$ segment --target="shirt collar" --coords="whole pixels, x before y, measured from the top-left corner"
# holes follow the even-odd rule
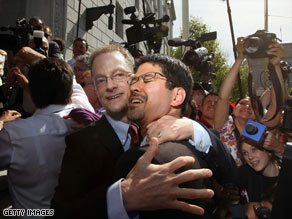
[[[123,145],[124,145],[128,136],[129,123],[128,125],[127,123],[117,120],[116,120],[111,117],[105,112],[104,114],[110,124],[116,133],[119,139],[122,144]]]

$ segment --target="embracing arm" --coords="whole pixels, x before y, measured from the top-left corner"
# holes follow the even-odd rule
[[[209,134],[203,126],[197,122],[185,117],[183,118],[177,118],[169,115],[165,115],[158,120],[151,123],[147,125],[147,140],[153,137],[158,137],[159,144],[163,143],[167,141],[176,141],[180,140],[189,139],[189,143],[194,146],[197,150],[201,152],[208,153],[209,149],[212,145],[212,143]]]

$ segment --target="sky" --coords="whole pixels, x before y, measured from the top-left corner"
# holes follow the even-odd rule
[[[219,43],[219,47],[221,51],[227,59],[229,64],[233,64],[234,60],[233,49],[229,22],[226,1],[218,0],[189,0],[189,14],[190,16],[201,18],[202,23],[206,24],[210,31],[217,31],[217,40]],[[260,29],[264,29],[264,0],[229,0],[233,25],[235,40],[236,43],[236,38],[241,36],[245,37],[254,33]],[[292,43],[292,0],[268,0],[268,28],[269,32],[275,33],[279,39],[281,39],[283,43]],[[173,37],[179,37],[182,29],[182,15],[181,2],[187,0],[173,0],[175,5],[176,19],[174,22],[174,26]]]

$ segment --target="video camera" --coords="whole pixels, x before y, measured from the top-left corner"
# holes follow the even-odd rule
[[[266,52],[266,50],[268,50],[269,45],[273,43],[274,42],[272,41],[277,39],[276,34],[268,32],[265,30],[259,30],[254,33],[254,34],[247,36],[246,40],[245,38],[245,43],[246,49],[245,47],[244,55],[246,55],[251,58],[260,58],[269,57],[269,56]]]
[[[202,86],[207,90],[209,90],[210,82],[208,81],[212,78],[214,78],[217,76],[215,74],[211,72],[213,68],[213,61],[214,55],[213,53],[209,54],[208,49],[204,47],[203,48],[202,43],[206,41],[215,40],[217,37],[217,32],[215,31],[216,32],[205,33],[207,34],[202,34],[199,38],[194,40],[190,39],[186,40],[183,40],[179,38],[170,39],[167,44],[170,46],[176,47],[181,46],[189,46],[192,48],[191,49],[187,51],[183,57],[182,61],[188,66],[192,67],[196,70],[200,72],[200,81],[202,82]]]
[[[156,53],[160,51],[161,44],[162,40],[162,38],[167,36],[168,34],[168,28],[167,26],[162,24],[163,22],[167,22],[169,21],[169,17],[170,16],[166,15],[162,18],[157,20],[155,19],[155,15],[154,13],[150,13],[140,20],[139,20],[135,14],[136,10],[136,9],[133,5],[132,7],[128,7],[124,9],[124,11],[126,15],[131,14],[130,19],[131,20],[123,19],[122,22],[123,24],[134,25],[126,30],[127,41],[128,45],[130,45],[138,43],[143,41],[147,41],[149,47],[155,51]]]
[[[28,45],[29,39],[29,34],[33,34],[33,26],[27,23],[25,18],[20,17],[16,19],[16,26],[14,27],[6,26],[8,27],[0,27],[1,32],[2,31],[12,31],[14,35],[8,34],[0,34],[0,49],[7,50],[11,50],[15,53],[24,46]]]

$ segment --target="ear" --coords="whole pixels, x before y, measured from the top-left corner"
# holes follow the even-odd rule
[[[186,94],[185,90],[181,87],[176,87],[171,91],[173,92],[173,96],[171,104],[172,107],[177,107],[181,105],[184,101],[186,97]]]

